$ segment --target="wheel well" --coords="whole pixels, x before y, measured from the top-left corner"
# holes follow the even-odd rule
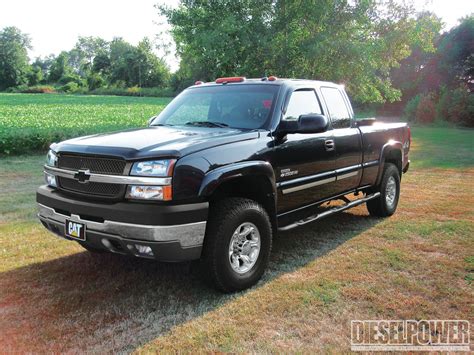
[[[243,177],[234,178],[219,185],[210,197],[211,210],[214,202],[231,197],[241,197],[250,199],[255,201],[264,207],[268,214],[274,230],[276,230],[276,218],[275,195],[273,191],[273,187],[269,179],[263,175],[259,175],[255,176]]]
[[[387,154],[385,158],[385,163],[390,163],[394,164],[397,168],[399,172],[400,178],[402,177],[402,156],[401,152],[397,149],[391,149]]]

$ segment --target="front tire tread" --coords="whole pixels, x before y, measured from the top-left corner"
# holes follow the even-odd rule
[[[267,265],[271,248],[272,231],[269,217],[265,209],[255,201],[244,198],[229,198],[224,200],[215,202],[211,209],[209,216],[208,226],[204,243],[201,261],[203,276],[214,285],[214,287],[224,292],[231,292],[243,290],[255,284],[261,277]],[[229,272],[230,265],[226,268],[228,244],[234,231],[243,219],[245,215],[249,216],[257,222],[262,240],[262,248],[260,252],[259,259],[250,271],[240,276]]]

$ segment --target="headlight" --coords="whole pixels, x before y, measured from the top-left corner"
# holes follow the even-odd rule
[[[132,185],[127,187],[127,191],[126,198],[131,199],[154,200],[168,201],[172,199],[172,188],[170,185],[162,186],[150,186],[148,185],[144,186],[140,186]]]
[[[133,164],[130,175],[135,176],[162,177],[168,177],[172,176],[173,168],[176,160],[157,160],[138,162]],[[131,185],[127,187],[126,198],[131,199],[154,200],[168,201],[172,199],[172,186],[170,185],[159,186],[147,185],[142,186],[140,185]]]
[[[140,176],[147,176],[166,177],[171,176],[173,167],[176,160],[154,160],[152,161],[146,161],[134,163],[131,171],[131,175]]]
[[[49,150],[47,154],[46,161],[46,165],[54,167],[57,165],[57,156],[55,152],[53,150]]]

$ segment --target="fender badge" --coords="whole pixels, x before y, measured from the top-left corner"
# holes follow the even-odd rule
[[[283,169],[282,168],[280,177],[286,177],[294,175],[296,175],[298,174],[298,170],[293,170],[293,171],[289,168],[285,168],[287,169]]]

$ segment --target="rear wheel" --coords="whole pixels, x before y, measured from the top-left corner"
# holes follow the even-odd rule
[[[393,163],[386,163],[384,169],[382,179],[380,184],[374,192],[380,192],[380,197],[367,201],[367,208],[371,216],[384,217],[393,215],[395,212],[398,204],[400,191],[400,174],[398,169]]]
[[[216,288],[225,292],[231,292],[245,289],[257,283],[267,267],[272,243],[272,232],[271,225],[268,215],[263,207],[254,201],[242,198],[230,198],[216,203],[211,210],[208,228],[206,234],[201,262],[204,267],[204,272]]]

